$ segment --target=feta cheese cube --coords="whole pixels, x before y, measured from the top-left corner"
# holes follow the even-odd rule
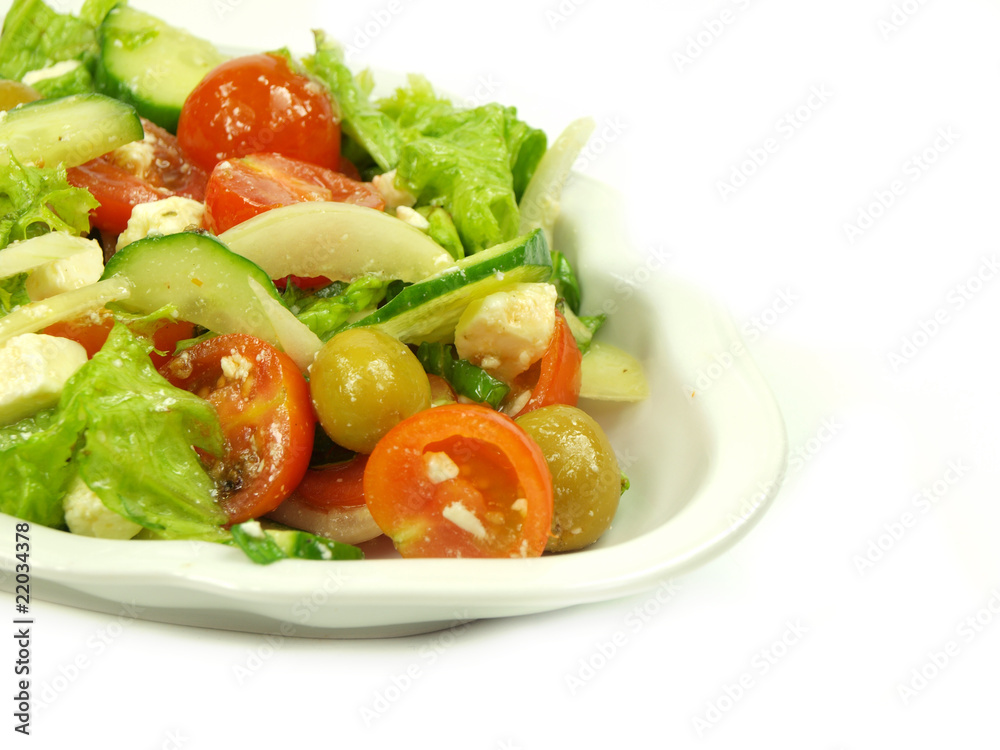
[[[105,539],[131,539],[141,530],[141,526],[111,510],[106,507],[101,500],[80,477],[76,476],[71,483],[68,491],[63,500],[63,507],[67,526],[72,533]]]
[[[412,207],[416,202],[416,196],[402,188],[396,186],[396,170],[394,169],[383,174],[374,176],[371,183],[382,196],[385,202],[385,210],[389,212],[395,212],[399,206]]]
[[[555,306],[558,294],[554,286],[547,283],[519,283],[508,290],[494,293],[470,304],[461,317],[455,330],[455,345],[459,356],[486,370],[498,378],[509,381],[526,370],[544,354],[555,331]]]
[[[127,244],[154,234],[165,235],[182,232],[192,227],[200,227],[204,213],[204,203],[179,196],[172,196],[158,201],[136,205],[133,209],[125,231],[120,235],[116,246],[119,250]]]
[[[10,338],[0,349],[0,424],[10,424],[56,403],[66,382],[87,360],[86,350],[78,343],[68,339],[41,334],[28,333]]]
[[[81,244],[82,250],[71,256],[46,263],[33,269],[25,283],[25,287],[31,301],[37,301],[92,284],[100,280],[104,269],[103,254],[100,244],[96,241],[79,238],[72,238]]]

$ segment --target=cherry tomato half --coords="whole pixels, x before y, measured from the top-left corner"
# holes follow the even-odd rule
[[[102,310],[73,319],[56,323],[45,328],[41,333],[71,339],[81,344],[85,349],[89,358],[102,348],[114,324],[114,315],[104,307]],[[158,367],[171,359],[179,341],[194,337],[195,325],[186,321],[172,321],[165,319],[158,322],[152,332],[152,341],[156,351],[149,353],[154,366]],[[149,335],[149,329],[145,327],[129,326],[136,335]]]
[[[581,384],[581,369],[582,355],[563,315],[557,311],[555,329],[552,340],[541,360],[516,379],[515,384],[521,391],[530,390],[530,398],[515,416],[519,416],[542,407],[556,404],[577,405]]]
[[[363,478],[368,456],[364,454],[356,454],[353,459],[339,463],[308,470],[297,488],[296,493],[303,502],[317,509],[326,510],[336,507],[346,507],[364,505]]]
[[[211,70],[186,99],[180,114],[177,135],[182,146],[205,170],[211,170],[221,160],[263,151],[272,151],[332,169],[339,167],[340,127],[329,98],[320,85],[291,69],[286,58],[276,54],[256,54],[232,59]]]
[[[160,372],[173,384],[207,399],[217,410],[226,441],[225,456],[220,460],[209,459],[210,469],[219,490],[219,504],[227,513],[231,523],[237,523],[269,513],[285,500],[300,482],[307,468],[316,424],[307,384],[293,360],[264,341],[244,334],[228,334],[206,340],[186,350],[161,367]]]
[[[452,404],[420,411],[392,428],[376,446],[368,461],[363,480],[366,503],[377,524],[392,540],[402,557],[528,557],[541,555],[547,543],[553,510],[552,480],[541,450],[509,417],[482,405]]]
[[[148,159],[130,157],[143,152],[127,148],[118,149],[79,166],[67,169],[67,180],[71,185],[88,189],[101,204],[91,214],[91,225],[97,228],[115,234],[124,232],[134,205],[156,201],[174,194],[200,201],[204,199],[208,175],[188,159],[173,135],[146,119],[141,119],[145,135],[143,142],[150,148]]]
[[[307,201],[331,201],[351,203],[380,210],[384,210],[384,201],[381,195],[372,185],[357,181],[332,170],[275,153],[258,153],[239,158],[227,159],[216,165],[210,176],[206,190],[204,227],[217,234],[272,208]]]

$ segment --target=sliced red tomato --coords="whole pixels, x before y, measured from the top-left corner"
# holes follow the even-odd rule
[[[56,323],[44,329],[41,333],[71,339],[81,344],[85,349],[89,358],[102,348],[114,324],[114,315],[104,307],[102,310],[70,320]],[[195,324],[184,321],[173,321],[165,319],[158,321],[152,332],[152,341],[156,351],[151,352],[150,356],[154,366],[158,367],[172,358],[177,342],[194,337]],[[149,328],[132,327],[133,333],[140,335],[149,335]]]
[[[186,157],[175,136],[144,118],[142,122],[145,135],[142,146],[121,148],[67,171],[67,178],[71,185],[88,189],[101,204],[91,215],[92,226],[117,235],[125,230],[134,205],[156,201],[174,194],[200,201],[204,199],[207,174]]]
[[[507,416],[481,405],[453,404],[423,410],[396,425],[379,441],[368,460],[363,485],[366,502],[376,523],[391,539],[403,557],[528,557],[541,555],[548,540],[553,508],[552,480],[540,447]]]
[[[349,160],[340,155],[338,163],[337,171],[342,174],[356,181],[361,181],[361,176],[359,171],[355,165]]]
[[[205,228],[218,234],[262,212],[285,205],[308,201],[333,201],[357,204],[380,210],[384,210],[384,201],[380,193],[370,184],[357,181],[332,170],[275,153],[258,153],[239,158],[227,159],[216,165],[211,174],[206,189],[206,211],[204,219]]]
[[[256,54],[228,60],[208,73],[186,99],[180,115],[177,133],[181,145],[200,166],[209,171],[221,160],[264,151],[271,151],[332,169],[338,168],[340,152],[340,127],[329,98],[321,86],[307,77],[293,71],[285,57],[277,54]]]
[[[67,180],[72,186],[85,188],[90,191],[100,205],[91,212],[91,226],[115,234],[121,233],[125,230],[134,205],[156,201],[168,196],[101,156],[90,162],[67,170]]]
[[[315,418],[306,381],[290,357],[264,341],[244,334],[228,334],[206,340],[186,350],[161,367],[160,371],[172,384],[206,398],[217,410],[225,438],[225,454],[221,459],[206,457],[219,491],[219,503],[233,524],[268,514],[284,501],[300,482],[308,467],[315,427]]]
[[[302,501],[315,508],[322,510],[328,510],[335,507],[346,507],[364,505],[363,478],[368,456],[363,454],[357,454],[353,459],[315,469],[309,469],[296,489],[296,493]]]
[[[515,417],[545,406],[557,404],[577,405],[581,383],[581,369],[582,355],[563,315],[557,311],[555,329],[552,340],[541,360],[516,379],[515,384],[522,392],[530,390],[530,397],[523,407],[516,413]]]

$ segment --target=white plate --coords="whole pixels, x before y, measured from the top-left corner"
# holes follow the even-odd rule
[[[617,195],[599,183],[574,175],[567,185],[555,244],[574,260],[584,288],[584,312],[614,310],[601,337],[641,357],[651,383],[651,399],[638,405],[582,404],[605,425],[631,483],[611,529],[595,547],[579,552],[525,560],[400,560],[384,543],[370,545],[370,560],[346,562],[285,561],[266,567],[252,565],[239,550],[209,543],[94,540],[33,525],[31,533],[31,594],[37,598],[120,615],[123,608],[149,620],[245,631],[321,637],[372,637],[426,632],[466,620],[528,614],[632,594],[648,589],[728,548],[756,521],[779,487],[786,460],[785,426],[769,389],[743,349],[738,332],[726,313],[702,294],[666,276],[659,259],[641,257],[630,250]],[[13,571],[14,518],[0,514],[0,569]],[[12,592],[15,576],[7,575],[1,587]]]

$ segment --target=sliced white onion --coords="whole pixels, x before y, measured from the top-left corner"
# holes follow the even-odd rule
[[[29,303],[16,308],[12,312],[0,319],[0,344],[17,335],[36,332],[58,322],[75,318],[86,313],[100,309],[109,302],[127,298],[131,292],[131,284],[124,278],[114,277],[78,289],[53,296],[41,301]]]
[[[261,304],[265,315],[273,326],[278,345],[293,360],[303,373],[307,372],[323,343],[313,331],[297,319],[292,312],[283,306],[267,293],[260,283],[249,277],[248,283],[251,290],[257,297]]]
[[[348,544],[358,544],[373,539],[383,533],[372,517],[366,505],[333,508],[329,511],[322,511],[309,504],[294,493],[275,510],[268,514],[268,518],[288,526]]]
[[[594,341],[582,359],[581,368],[581,384],[580,397],[598,400],[633,402],[644,400],[649,394],[649,386],[641,364],[634,356],[610,344]]]
[[[276,279],[292,274],[309,277],[322,276],[335,280],[352,280],[366,274],[372,274],[388,280],[418,281],[454,265],[454,261],[447,252],[421,231],[403,221],[375,209],[344,203],[311,201],[284,206],[264,212],[222,233],[220,240],[234,252],[251,260]]]
[[[587,142],[595,127],[594,119],[587,117],[572,122],[557,138],[543,156],[526,188],[519,205],[520,217],[520,236],[538,228],[542,229],[551,248],[552,244],[552,231],[560,209],[560,198],[563,186],[580,152]]]
[[[96,241],[62,232],[48,232],[33,238],[11,243],[0,253],[0,279],[33,270],[50,262],[66,259],[92,250],[95,246],[100,247]]]

